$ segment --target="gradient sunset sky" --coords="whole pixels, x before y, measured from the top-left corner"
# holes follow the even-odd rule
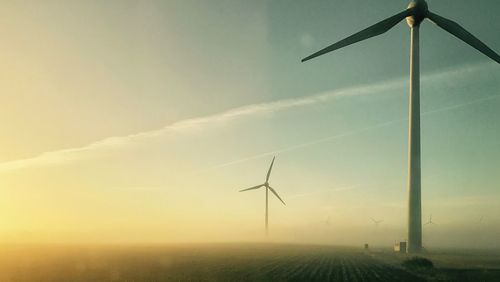
[[[201,1],[1,1],[0,10],[0,242],[152,243],[262,240],[264,223],[264,189],[238,194],[238,190],[262,183],[273,155],[277,156],[270,182],[287,203],[284,207],[275,197],[270,199],[270,240],[313,243],[389,245],[406,237],[409,29],[404,21],[386,34],[301,64],[300,59],[346,36],[405,9],[408,2],[385,0],[378,1],[344,0],[318,1]],[[424,246],[500,247],[500,66],[427,20],[421,27],[422,170],[423,222],[432,214],[436,225],[424,227]],[[429,9],[460,24],[500,53],[500,1],[430,0]],[[369,218],[384,220],[377,228]]]

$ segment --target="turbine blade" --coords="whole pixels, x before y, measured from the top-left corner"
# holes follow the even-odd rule
[[[284,201],[283,200],[272,187],[268,186],[266,187],[269,188],[272,193],[285,205],[286,205]]]
[[[498,63],[500,63],[500,55],[495,52],[473,35],[462,27],[457,23],[451,20],[445,18],[436,14],[429,12],[428,14],[428,18],[437,25],[463,41]]]
[[[275,157],[276,156],[274,156],[268,171],[266,178],[266,181],[267,183],[270,177],[271,171],[274,163]]]
[[[386,19],[375,24],[359,32],[352,35],[329,46],[301,60],[303,62],[307,61],[311,59],[327,53],[344,47],[366,39],[383,34],[389,30],[402,20],[411,15],[413,11],[413,7]]]
[[[239,191],[239,192],[243,192],[245,191],[261,188],[263,185],[264,187],[264,184],[260,184],[262,185],[259,185],[245,189]]]

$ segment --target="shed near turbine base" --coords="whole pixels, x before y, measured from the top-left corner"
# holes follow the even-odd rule
[[[397,242],[396,244],[395,242],[394,248],[394,252],[401,253],[406,253],[407,251],[407,242]]]

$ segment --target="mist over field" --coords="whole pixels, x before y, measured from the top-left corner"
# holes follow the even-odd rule
[[[427,0],[430,11],[454,20],[489,46],[489,51],[464,31],[453,36],[448,31],[461,28],[428,12],[423,1],[412,2],[421,10],[404,10],[408,3],[391,1],[264,1],[192,0],[18,1],[4,0],[0,4],[0,281],[307,281],[497,281],[500,276],[500,149],[500,72],[499,1]],[[422,250],[417,256],[395,251],[394,244],[408,241],[412,219],[420,219],[419,213],[409,213],[409,175],[421,168]],[[302,64],[302,58],[396,13],[402,21],[387,32]],[[406,20],[420,16],[435,17],[420,24],[420,84],[410,87],[410,33]],[[410,89],[420,88],[419,168],[408,165],[416,151],[409,146]]]

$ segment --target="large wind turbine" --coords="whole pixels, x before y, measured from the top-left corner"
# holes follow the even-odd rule
[[[408,187],[409,198],[408,231],[408,252],[419,252],[422,248],[421,192],[420,135],[420,92],[419,55],[419,27],[421,22],[426,18],[433,22],[440,27],[473,47],[498,63],[500,63],[500,56],[478,39],[455,22],[428,11],[428,6],[425,0],[416,0],[411,2],[406,10],[382,21],[331,45],[303,59],[302,62],[366,39],[383,34],[389,30],[402,20],[406,18],[411,31],[410,66],[409,133],[409,150]]]
[[[273,159],[267,173],[265,182],[262,184],[256,186],[241,190],[238,192],[242,192],[250,190],[258,189],[264,187],[266,188],[266,197],[265,216],[265,224],[266,236],[268,233],[268,191],[270,191],[285,205],[286,205],[284,201],[282,199],[277,193],[269,184],[269,180],[275,159],[275,157],[273,157]]]

